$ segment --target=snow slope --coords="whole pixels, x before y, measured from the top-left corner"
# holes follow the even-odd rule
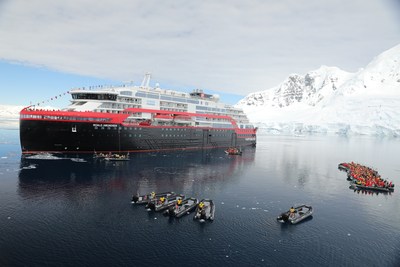
[[[0,105],[0,128],[10,128],[15,129],[13,128],[18,128],[19,120],[19,113],[23,106],[4,105]]]
[[[250,94],[237,104],[244,109],[250,119],[254,123],[263,131],[279,133],[293,133],[298,134],[311,133],[362,134],[373,135],[400,136],[400,44],[378,56],[369,65],[355,73],[349,73],[334,67],[323,66],[317,70],[311,71],[304,76],[295,74],[291,75],[277,87],[267,90]]]

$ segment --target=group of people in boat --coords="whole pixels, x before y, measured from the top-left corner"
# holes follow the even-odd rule
[[[196,198],[187,198],[183,195],[177,195],[172,192],[162,193],[156,194],[153,190],[150,194],[143,196],[142,200],[147,201],[148,205],[145,207],[150,207],[152,203],[156,204],[159,208],[154,210],[159,211],[167,209],[163,214],[166,215],[178,217],[178,218],[186,214],[189,214],[192,210],[196,209],[195,219],[208,219],[213,220],[214,216],[214,209],[212,201],[208,199],[204,199],[199,202]],[[207,208],[210,207],[210,209]]]
[[[232,147],[228,148],[225,152],[230,155],[240,155],[242,152],[239,148],[235,147]]]
[[[348,163],[340,163],[340,168],[344,169],[348,172],[349,178],[353,179],[355,184],[373,188],[375,187],[382,188],[392,189],[395,185],[391,181],[381,178],[377,171],[371,168],[354,162]]]
[[[102,159],[115,159],[119,160],[128,159],[129,157],[129,153],[127,154],[111,153],[112,152],[107,153],[103,153],[99,152],[101,153],[95,153],[94,156],[95,158]]]
[[[165,196],[161,196],[158,200],[158,204],[164,204],[167,200]],[[178,198],[176,202],[176,208],[177,208],[182,206],[183,200],[182,198]],[[150,200],[152,200],[156,199],[156,194],[153,190],[150,195]],[[204,207],[204,204],[205,203],[201,202],[198,205],[198,207],[201,211]]]

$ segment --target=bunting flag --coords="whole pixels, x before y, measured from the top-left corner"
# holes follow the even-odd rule
[[[36,105],[39,106],[40,104],[44,104],[45,102],[49,102],[57,99],[62,97],[63,96],[67,94],[70,94],[70,91],[66,91],[66,92],[60,94],[53,97],[49,99],[45,100],[42,101],[37,103]],[[30,105],[32,105],[32,101],[30,101]]]

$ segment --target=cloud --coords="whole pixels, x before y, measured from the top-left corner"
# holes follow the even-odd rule
[[[362,67],[379,53],[399,43],[400,37],[398,18],[391,10],[390,0],[354,1],[335,0],[323,1],[296,1],[292,0],[274,1],[134,1],[130,0],[114,1],[86,0],[54,1],[50,0],[34,1],[5,1],[0,7],[0,58],[7,61],[15,61],[38,65],[59,71],[125,81],[130,80],[140,81],[143,74],[148,71],[153,73],[157,81],[173,87],[196,87],[241,94],[245,94],[274,86],[292,72],[304,73],[321,65],[335,65],[349,71]]]

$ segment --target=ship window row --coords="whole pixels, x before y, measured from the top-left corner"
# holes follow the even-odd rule
[[[99,128],[103,130],[105,129],[108,130],[118,130],[116,129],[120,130],[124,129],[125,130],[142,130],[142,128],[138,128],[134,127],[136,128],[124,127],[120,127],[116,128],[118,127],[103,126],[99,127],[100,126],[94,126],[94,129],[98,129]]]
[[[73,93],[72,96],[73,99],[83,99],[100,100],[111,100],[115,101],[117,99],[117,95],[113,94],[104,94],[86,93]]]
[[[196,110],[199,110],[208,111],[222,113],[226,113],[226,109],[215,108],[209,107],[200,106],[196,106]]]
[[[228,124],[232,123],[229,120],[221,118],[216,118],[200,117],[196,117],[196,121],[200,121],[213,122],[224,122]]]
[[[138,91],[140,92],[136,92],[135,96],[138,97],[149,98],[165,100],[178,102],[185,103],[199,104],[199,101],[197,100],[182,98],[170,96],[163,95],[150,93],[142,92]]]
[[[161,128],[161,130],[170,131],[185,131],[188,129],[184,128]]]
[[[196,113],[201,114],[215,115],[220,116],[229,116],[228,114],[224,113],[215,112],[209,111],[196,111]]]
[[[121,90],[120,95],[131,96],[132,96],[132,92],[130,91],[122,91]]]
[[[107,103],[103,103],[97,108],[102,109],[121,109],[130,108],[141,107],[137,104],[123,104]]]
[[[178,102],[187,103],[187,99],[174,97],[166,96],[162,96],[164,95],[160,96],[161,101],[162,100],[166,100]]]
[[[221,129],[212,130],[215,132],[224,132],[228,130],[225,130]]]
[[[129,137],[141,137],[141,134],[128,134]],[[127,134],[123,135],[126,136],[126,135]]]
[[[159,99],[160,97],[160,95],[158,94],[150,93],[142,92],[138,91],[140,92],[136,92],[135,96],[138,97],[148,98]]]
[[[167,107],[183,108],[187,109],[185,108],[187,108],[187,104],[182,104],[171,102],[164,101],[160,101],[160,106]]]
[[[180,134],[182,135],[176,134],[178,135],[172,134],[174,135],[170,134],[164,134],[166,135],[162,134],[161,133],[161,137],[186,137],[186,134]]]
[[[224,124],[214,123],[213,122],[212,127],[217,128],[233,128],[233,125],[231,124]]]
[[[181,111],[186,109],[182,108],[170,108],[160,107],[160,110],[171,111],[177,111],[181,112]]]
[[[57,116],[43,115],[39,115],[23,114],[25,115],[21,115],[21,118],[33,119],[37,119],[56,120],[62,120],[81,121],[91,121],[102,122],[106,122],[112,120],[109,118],[100,118],[82,117],[62,116]]]
[[[122,102],[129,103],[141,104],[141,99],[135,98],[131,98],[121,97],[118,99]]]

